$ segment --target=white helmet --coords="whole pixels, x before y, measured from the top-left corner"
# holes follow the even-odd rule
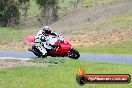
[[[41,33],[46,34],[50,34],[51,32],[51,27],[47,26],[44,26],[43,28],[43,32]]]

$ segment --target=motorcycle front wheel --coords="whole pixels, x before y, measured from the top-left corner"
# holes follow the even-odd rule
[[[75,49],[73,49],[75,48],[71,49],[70,54],[68,57],[74,59],[78,59],[80,56],[79,52]]]

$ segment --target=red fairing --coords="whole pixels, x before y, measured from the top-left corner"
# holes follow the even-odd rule
[[[56,42],[56,46],[57,45],[61,47],[55,51],[51,51],[52,54],[57,55],[61,55],[65,53],[66,53],[72,49],[71,42],[70,43],[69,39],[65,39],[65,40],[64,44],[63,42]]]
[[[35,43],[35,36],[29,36],[25,38],[25,41],[32,44],[33,46]]]
[[[65,38],[64,40],[66,41],[63,43],[68,44],[71,46],[72,45],[70,40],[68,39],[70,38]]]

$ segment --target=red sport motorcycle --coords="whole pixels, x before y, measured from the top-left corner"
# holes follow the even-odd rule
[[[73,48],[69,39],[68,38],[64,38],[64,42],[60,41],[55,42],[55,43],[57,46],[56,50],[48,50],[47,48],[47,55],[45,56],[58,57],[68,57],[74,59],[78,59],[80,56],[79,52],[75,49]],[[40,57],[44,57],[42,58],[46,57],[44,56],[43,55],[40,51],[35,45],[35,36],[29,36],[24,40],[27,42],[31,43],[32,44],[32,48],[28,49],[29,51],[33,52],[36,56]]]

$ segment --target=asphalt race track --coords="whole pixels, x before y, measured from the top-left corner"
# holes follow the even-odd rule
[[[104,62],[113,63],[128,64],[132,64],[132,55],[120,55],[106,54],[93,54],[85,53],[81,53],[81,55],[79,59],[81,60],[93,62]],[[13,58],[17,59],[26,60],[32,59],[36,57],[32,52],[26,51],[0,51],[0,59],[15,59]]]

